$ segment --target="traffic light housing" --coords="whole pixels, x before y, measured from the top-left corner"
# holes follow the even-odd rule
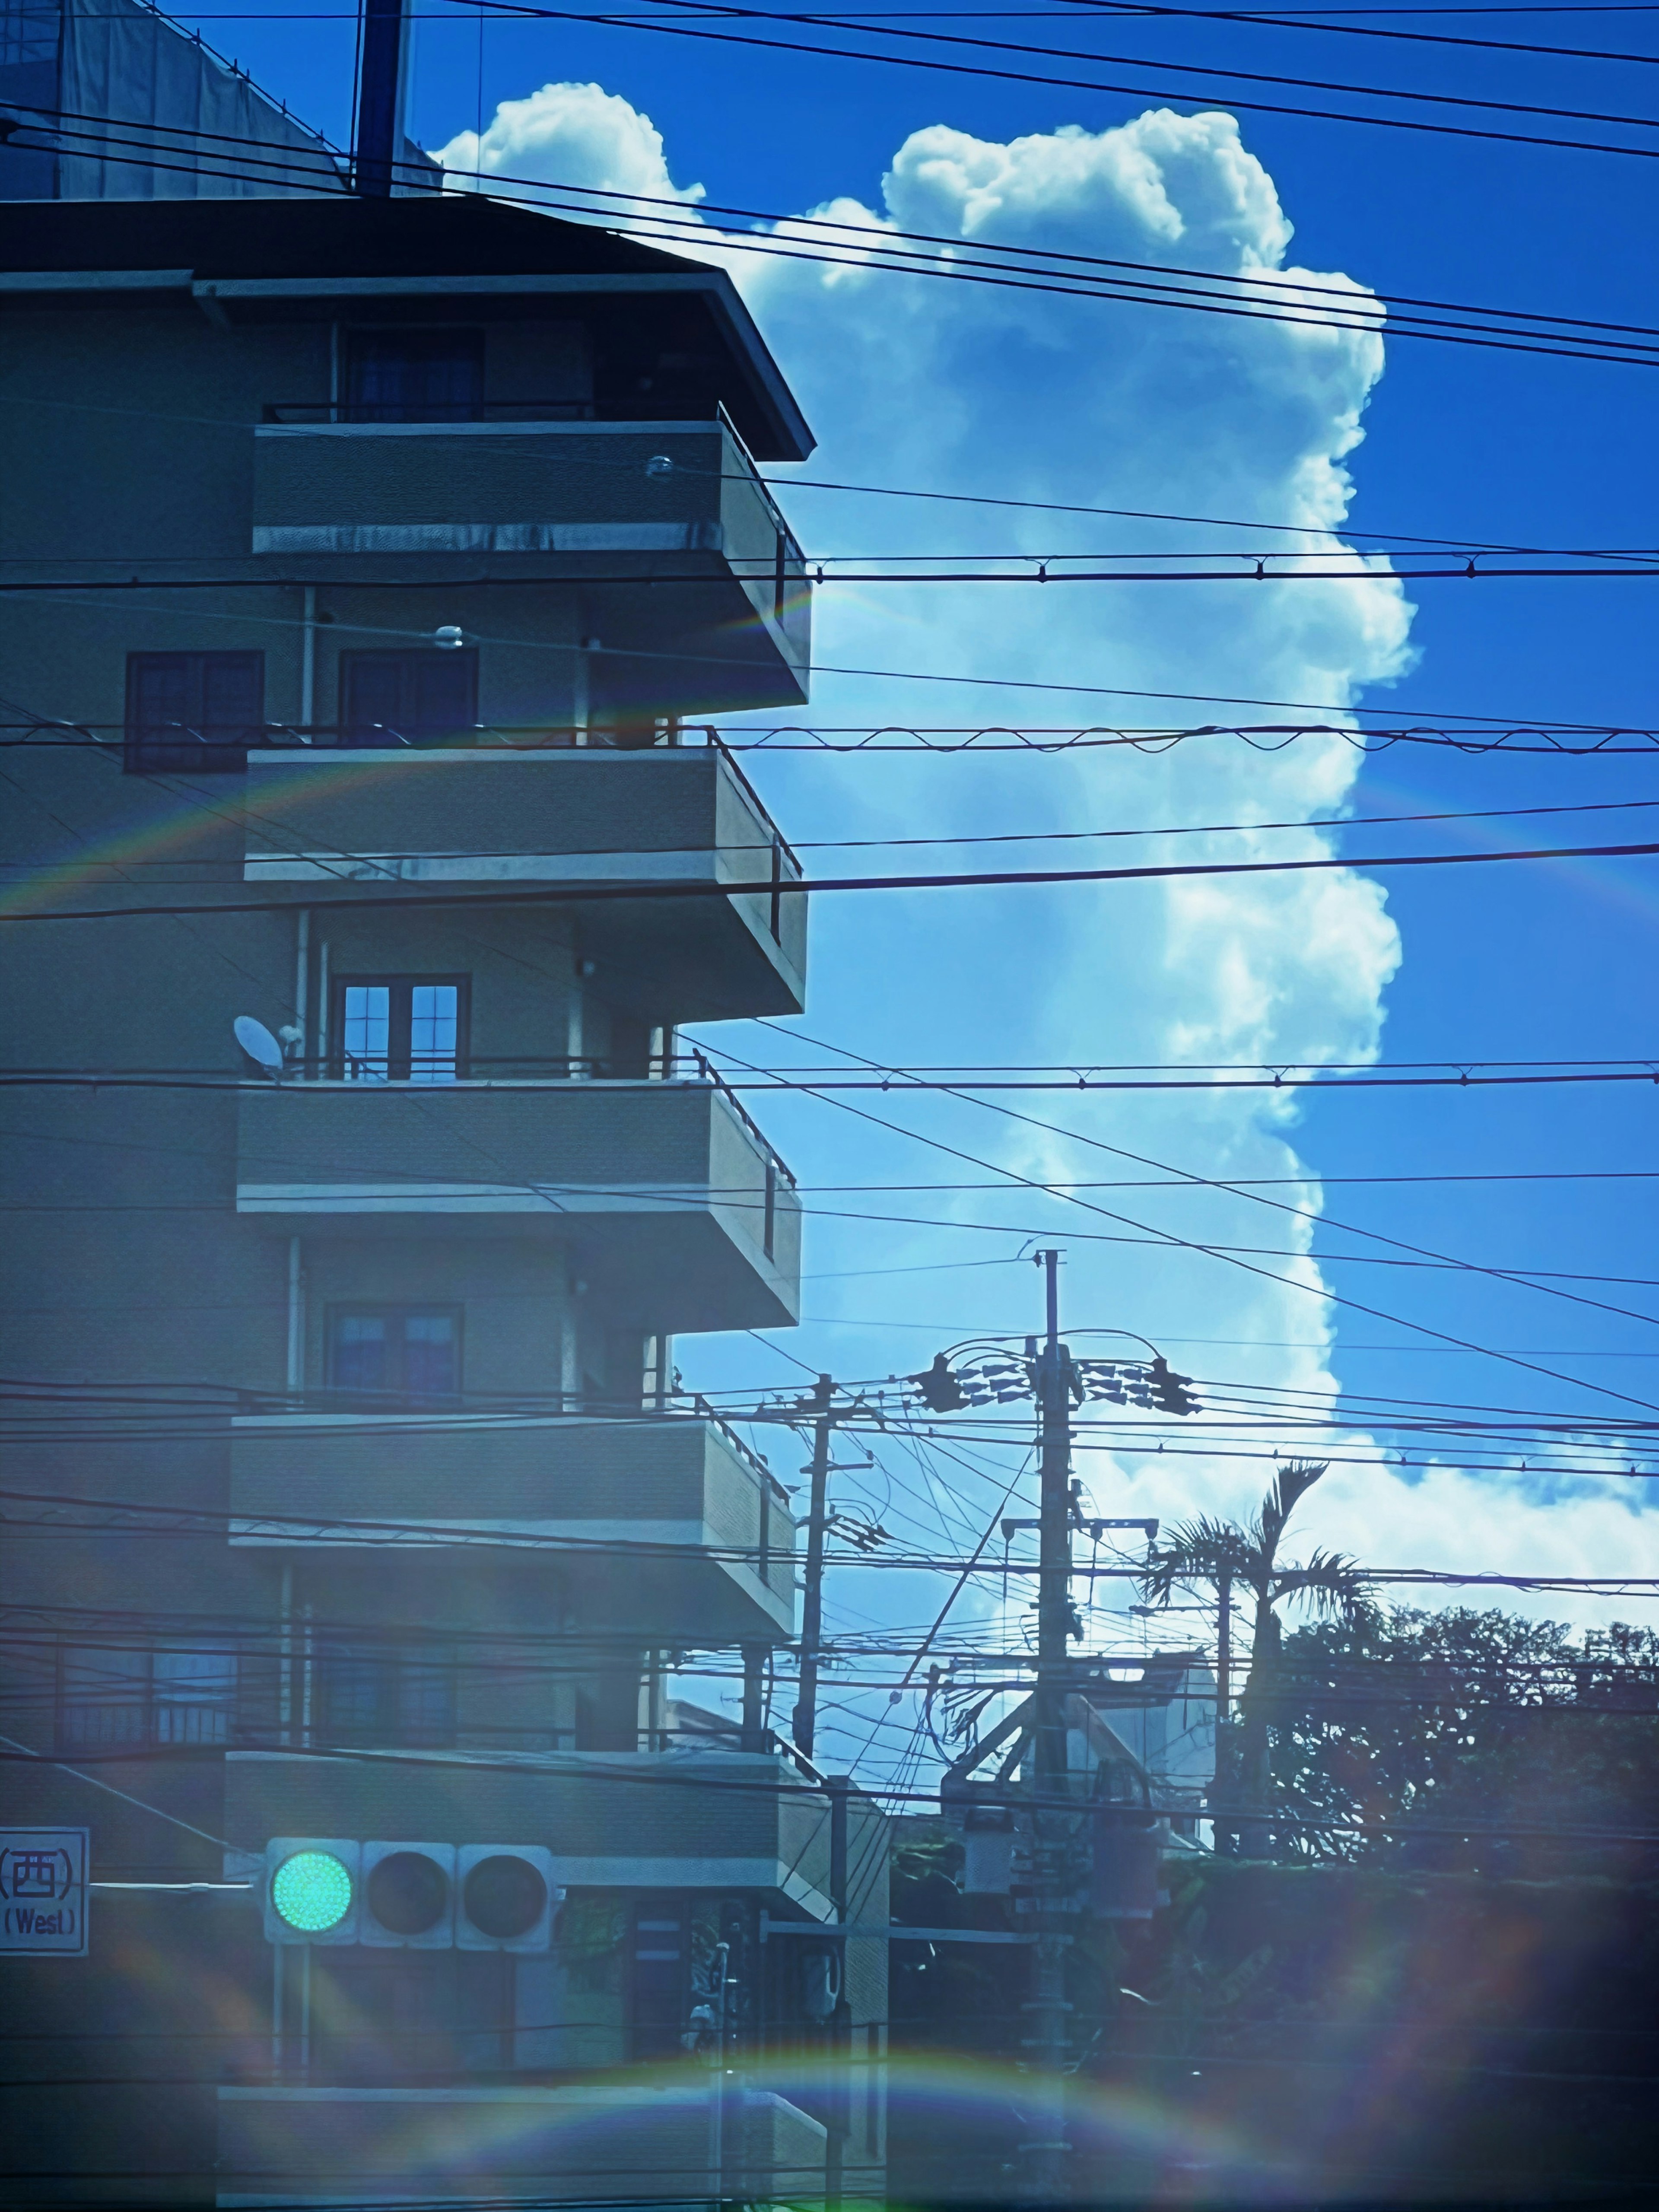
[[[1161,1410],[1180,1416],[1190,1415],[1200,1410],[1198,1401],[1191,1391],[1191,1379],[1171,1370],[1163,1355],[1158,1354],[1149,1365],[1148,1380],[1156,1403]]]
[[[417,1949],[453,1948],[455,1937],[456,1846],[443,1842],[366,1842],[362,1848],[358,1941],[366,1947]]]
[[[942,1352],[935,1356],[928,1370],[906,1378],[917,1388],[925,1404],[933,1412],[945,1413],[963,1408],[968,1402],[966,1395],[950,1366],[947,1355]]]
[[[538,1846],[471,1844],[460,1847],[456,1857],[456,1905],[454,1941],[457,1948],[521,1954],[544,1952],[550,1948],[554,1909],[564,1893],[554,1887],[551,1853]]]
[[[269,1841],[265,1851],[263,1890],[264,1936],[272,1943],[337,1946],[355,1944],[359,1939],[362,1845],[355,1839],[281,1836]]]

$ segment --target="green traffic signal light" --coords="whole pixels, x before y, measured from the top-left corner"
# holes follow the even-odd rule
[[[287,1925],[303,1934],[322,1934],[337,1926],[349,1911],[353,1901],[353,1880],[345,1864],[331,1852],[301,1850],[283,1862],[272,1879],[270,1896],[274,1911]]]

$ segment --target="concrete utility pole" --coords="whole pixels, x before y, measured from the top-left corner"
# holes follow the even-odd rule
[[[362,0],[359,66],[352,177],[354,192],[362,197],[386,198],[392,196],[395,168],[403,154],[404,93],[407,80],[410,29],[405,0]]]
[[[1046,1274],[1046,1332],[1034,1375],[1040,1423],[1038,1645],[1035,1707],[1032,1846],[1036,1914],[1032,2000],[1024,2009],[1031,2028],[1023,2039],[1034,2088],[1031,2135],[1023,2145],[1030,2196],[1044,2203],[1061,2198],[1066,2189],[1063,2069],[1067,2047],[1065,1958],[1069,1942],[1066,1911],[1072,1883],[1072,1814],[1061,1805],[1069,1790],[1065,1706],[1070,1669],[1071,1604],[1071,1358],[1059,1338],[1059,1251],[1049,1249],[1036,1255]]]
[[[1232,1574],[1224,1568],[1217,1577],[1218,1610],[1215,1790],[1224,1806],[1228,1804],[1233,1790],[1231,1708]],[[1212,1830],[1215,1848],[1218,1855],[1231,1855],[1236,1850],[1236,1832],[1215,1824]]]
[[[800,1645],[799,1696],[792,1721],[794,1744],[810,1758],[814,1753],[819,1660],[822,1638],[822,1593],[827,1514],[827,1485],[835,1425],[830,1410],[835,1391],[833,1377],[821,1374],[808,1404],[815,1417]]]

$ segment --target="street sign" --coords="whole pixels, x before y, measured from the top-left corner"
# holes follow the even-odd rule
[[[85,1828],[0,1828],[0,1954],[86,1955],[89,1832]]]

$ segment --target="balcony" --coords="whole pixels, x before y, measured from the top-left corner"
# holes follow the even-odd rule
[[[428,900],[436,888],[512,890],[763,881],[777,888],[727,897],[605,899],[579,907],[583,945],[611,977],[651,976],[653,1019],[665,1005],[682,1020],[800,1012],[805,993],[806,897],[787,888],[799,880],[799,866],[731,756],[714,744],[628,751],[589,747],[531,751],[483,744],[469,749],[342,751],[255,750],[248,754],[245,879],[303,900],[319,886],[335,901],[356,885],[377,898],[402,889]]]
[[[218,2089],[218,2205],[463,2204],[523,2198],[536,2203],[705,2203],[731,2200],[823,2201],[827,2130],[785,2098],[753,2087],[728,2101],[720,2130],[714,2124],[711,2073],[688,2068],[680,2075],[627,2082],[388,2088],[256,2086]]]
[[[724,416],[707,423],[543,421],[265,422],[256,430],[251,551],[258,558],[302,562],[313,580],[352,582],[369,560],[377,578],[413,583],[465,571],[501,580],[580,583],[588,624],[613,652],[651,653],[653,682],[690,712],[804,702],[811,659],[810,589],[804,557],[739,439]]]
[[[790,1175],[732,1096],[712,1080],[595,1081],[565,1079],[415,1085],[301,1080],[244,1086],[239,1102],[237,1210],[283,1233],[319,1237],[530,1237],[562,1242],[622,1325],[659,1332],[779,1326],[799,1318],[799,1205]]]
[[[662,1753],[544,1753],[508,1760],[500,1753],[404,1751],[380,1765],[373,1758],[311,1757],[302,1751],[232,1751],[225,1755],[224,1838],[236,1853],[262,1854],[271,1836],[410,1837],[443,1841],[540,1844],[552,1854],[551,1881],[565,1887],[744,1893],[783,1917],[833,1920],[830,1899],[830,1797],[782,1754],[678,1751]],[[848,1801],[850,1864],[886,1867],[871,1826],[884,1820],[872,1801],[854,1792]]]
[[[429,1413],[413,1414],[307,1413],[246,1416],[233,1422],[230,1456],[231,1542],[318,1551],[404,1553],[520,1539],[558,1559],[583,1619],[661,1643],[730,1644],[785,1640],[793,1630],[794,1528],[786,1496],[764,1467],[720,1421],[651,1413],[608,1419]]]

